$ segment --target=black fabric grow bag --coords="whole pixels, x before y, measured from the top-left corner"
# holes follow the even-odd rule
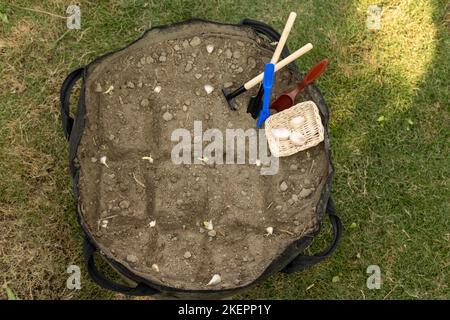
[[[329,161],[329,172],[325,185],[321,191],[321,195],[315,211],[319,222],[327,215],[333,228],[333,238],[328,248],[321,252],[314,255],[308,255],[303,252],[311,243],[318,230],[300,238],[289,245],[281,255],[274,257],[271,263],[259,277],[251,284],[231,289],[186,290],[163,285],[151,281],[137,274],[121,263],[110,257],[103,255],[110,265],[135,285],[128,286],[115,283],[105,277],[97,268],[94,259],[94,253],[99,250],[99,246],[86,228],[78,205],[76,213],[84,234],[84,256],[88,273],[97,284],[106,289],[130,295],[147,295],[164,294],[172,297],[201,299],[219,298],[236,293],[250,285],[264,280],[269,276],[277,272],[293,273],[320,262],[333,253],[337,246],[342,230],[342,225],[336,213],[334,204],[330,196],[333,171],[330,156],[330,148],[327,127],[329,114],[327,106],[321,93],[315,85],[310,85],[305,89],[319,108],[325,129],[324,147]],[[70,170],[73,182],[73,192],[77,202],[79,198],[79,190],[80,168],[76,160],[79,145],[85,126],[86,103],[85,98],[86,91],[85,80],[88,76],[89,65],[75,70],[68,75],[61,87],[61,116],[64,133],[69,142],[69,160]],[[277,41],[281,35],[268,25],[254,20],[246,19],[239,24],[233,26],[241,28],[251,28],[259,34],[267,37],[272,41]],[[70,116],[70,96],[72,88],[79,79],[83,79],[81,91],[74,117]],[[196,23],[210,22],[199,20],[190,20],[169,26],[159,27],[151,29],[164,29]],[[289,68],[301,76],[295,65],[291,64]],[[95,60],[90,64],[97,62],[114,53],[110,53]],[[290,55],[286,46],[283,51],[282,56]]]

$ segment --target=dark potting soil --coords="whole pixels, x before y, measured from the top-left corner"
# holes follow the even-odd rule
[[[203,131],[217,127],[223,134],[225,144],[225,129],[254,128],[256,123],[246,112],[249,96],[256,94],[257,87],[237,98],[238,111],[230,111],[221,92],[223,85],[236,88],[262,71],[264,63],[270,60],[275,45],[249,31],[234,27],[200,23],[188,26],[151,31],[139,41],[91,66],[86,84],[86,121],[76,160],[80,168],[80,209],[86,229],[97,242],[104,254],[115,259],[142,277],[164,285],[185,289],[214,289],[239,287],[253,282],[285,248],[295,240],[317,229],[318,225],[315,209],[329,169],[323,143],[313,148],[279,160],[279,173],[274,175],[261,175],[261,166],[249,163],[247,158],[244,164],[213,164],[203,157],[199,164],[173,164],[170,153],[178,141],[171,141],[172,131],[183,127],[193,134],[194,121],[201,121]],[[297,79],[287,68],[276,74],[273,96],[293,87]],[[216,273],[222,280],[216,285],[207,285]],[[311,99],[304,92],[298,102]],[[204,85],[213,87],[213,91],[208,94]],[[211,142],[203,141],[203,150]],[[191,155],[191,160],[198,160],[197,155]],[[273,234],[268,234],[268,227],[273,228]]]

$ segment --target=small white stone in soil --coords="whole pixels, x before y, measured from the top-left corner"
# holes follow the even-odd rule
[[[211,44],[210,44],[206,46],[206,49],[208,53],[212,53],[214,50],[214,46]]]
[[[197,73],[196,75],[195,73],[195,78],[198,79],[199,79],[203,76],[202,75]]]
[[[91,157],[91,162],[93,163],[97,162],[97,159],[95,157]]]
[[[213,92],[214,91],[214,87],[208,84],[204,86],[204,88],[207,94],[209,94]]]
[[[286,182],[284,180],[280,185],[280,189],[283,193],[284,192],[288,189],[288,186]]]
[[[247,60],[247,64],[250,69],[254,69],[256,66],[256,61],[253,57],[249,57]]]
[[[103,220],[101,225],[103,228],[107,228],[108,222],[108,220]]]
[[[313,190],[311,189],[304,189],[306,188],[302,189],[300,193],[299,192],[299,197],[301,198],[305,198],[309,196],[313,193]]]
[[[156,220],[154,220],[149,223],[149,227],[151,227],[151,228],[156,226]]]
[[[189,72],[193,67],[192,61],[191,63],[190,61],[188,62],[187,63],[185,68],[185,72]]]
[[[211,285],[215,285],[220,283],[221,281],[221,276],[218,274],[214,274],[213,276],[207,285],[209,286]]]
[[[126,259],[128,262],[135,263],[139,260],[138,259],[135,255],[131,254],[129,255],[127,255]]]
[[[102,87],[100,83],[97,83],[96,85],[95,92],[102,92],[103,91]]]
[[[169,112],[167,111],[163,114],[163,118],[165,121],[169,121],[173,119],[173,115]]]
[[[154,92],[159,93],[160,93],[162,88],[160,87],[162,86],[157,86],[154,88]]]
[[[141,104],[142,108],[143,106],[144,108],[149,106],[150,105],[150,101],[147,100],[149,99],[142,99]]]
[[[190,252],[188,251],[187,250],[184,254],[184,258],[188,259],[192,256]]]
[[[194,47],[199,45],[201,42],[200,38],[196,36],[190,41],[190,45]]]
[[[119,207],[123,209],[125,209],[129,208],[130,204],[131,203],[127,200],[123,200],[119,203]]]
[[[211,237],[215,237],[217,233],[216,232],[215,230],[210,230],[208,233],[209,236]]]
[[[187,112],[188,108],[186,105],[183,105],[182,110],[185,112]]]

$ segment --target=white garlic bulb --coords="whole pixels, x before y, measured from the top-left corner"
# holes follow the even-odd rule
[[[289,138],[290,134],[290,130],[286,128],[280,127],[276,128],[273,128],[271,131],[274,137],[277,139],[281,140],[285,140]]]
[[[302,116],[298,116],[296,117],[295,117],[290,120],[290,124],[292,128],[298,128],[304,124],[305,118]]]
[[[302,133],[298,132],[292,132],[290,136],[289,135],[289,139],[293,144],[298,145],[304,145],[306,142],[306,138]]]

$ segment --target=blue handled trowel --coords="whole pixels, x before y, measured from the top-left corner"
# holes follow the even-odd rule
[[[272,63],[266,63],[264,69],[264,73],[262,85],[264,90],[263,101],[263,106],[258,118],[257,124],[257,128],[260,128],[265,121],[270,115],[269,107],[270,103],[271,91],[273,84],[275,70],[275,65]]]

